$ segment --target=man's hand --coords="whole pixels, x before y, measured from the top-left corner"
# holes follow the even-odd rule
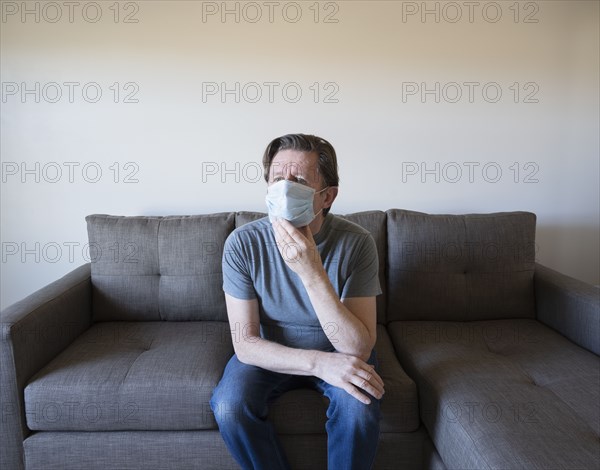
[[[320,256],[309,226],[297,228],[292,225],[288,220],[278,218],[272,225],[278,249],[286,264],[304,281],[316,278],[325,274]]]
[[[379,400],[385,392],[384,388],[384,384],[380,376],[378,375],[373,366],[354,356],[335,352],[331,353],[318,351],[316,358],[315,371],[314,375],[334,386],[341,388],[360,401],[365,404],[369,404],[371,400],[365,394],[360,392],[359,389],[365,391]]]

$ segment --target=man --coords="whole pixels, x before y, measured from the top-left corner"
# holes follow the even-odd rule
[[[231,454],[244,469],[288,469],[289,465],[271,423],[267,421],[268,405],[285,391],[300,387],[311,387],[323,393],[329,400],[326,429],[328,436],[328,465],[331,470],[370,469],[375,456],[379,433],[379,402],[384,392],[383,381],[375,370],[376,360],[373,349],[376,339],[376,295],[381,293],[378,277],[378,262],[375,244],[369,232],[357,225],[328,213],[338,193],[337,161],[335,151],[329,142],[313,135],[293,134],[274,139],[265,150],[263,162],[268,189],[266,199],[269,216],[237,228],[226,240],[223,258],[223,285],[231,331],[243,331],[242,337],[233,337],[234,354],[213,394],[211,405],[224,440]]]

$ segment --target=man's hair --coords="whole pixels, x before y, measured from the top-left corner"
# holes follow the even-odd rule
[[[339,186],[339,180],[337,160],[335,149],[327,140],[314,135],[297,134],[289,134],[276,138],[270,142],[265,151],[263,157],[264,180],[268,183],[270,170],[273,159],[277,153],[283,150],[292,150],[312,153],[316,153],[318,157],[318,172],[325,182],[325,186]],[[323,215],[327,214],[330,208],[323,209]]]

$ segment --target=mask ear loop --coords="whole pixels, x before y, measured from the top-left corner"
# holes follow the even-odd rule
[[[320,190],[315,192],[315,194],[318,194],[322,192],[331,187],[332,186],[326,186],[326,187]],[[322,208],[314,215],[315,219],[319,214],[323,212],[324,208]]]

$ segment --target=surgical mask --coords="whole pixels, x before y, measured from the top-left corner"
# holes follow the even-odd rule
[[[305,226],[312,222],[322,209],[315,215],[313,205],[314,195],[324,191],[327,187],[317,192],[313,188],[288,180],[282,180],[269,186],[265,200],[267,205],[270,221],[274,222],[277,217],[284,218],[290,222],[296,227]]]

